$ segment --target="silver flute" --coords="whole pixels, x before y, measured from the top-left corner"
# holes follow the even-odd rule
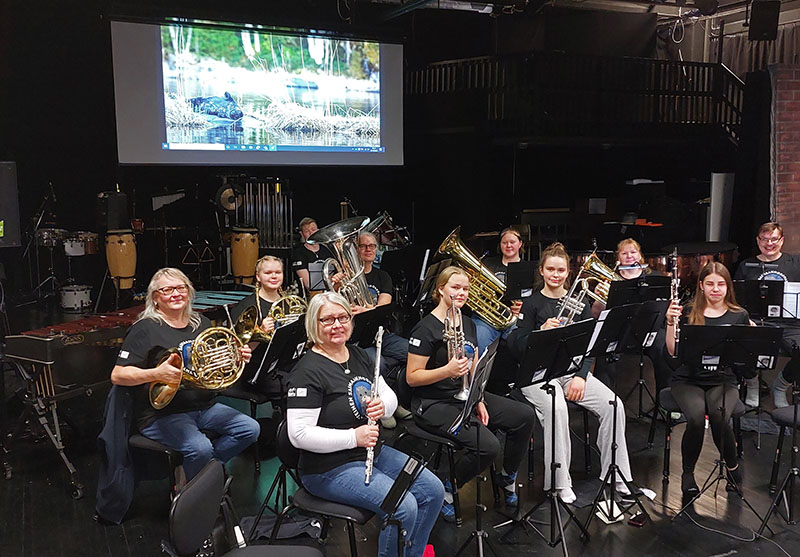
[[[370,395],[370,402],[379,399],[378,384],[380,377],[380,363],[382,344],[382,339],[384,331],[383,327],[379,325],[376,337],[376,350],[374,374],[369,397]],[[373,470],[374,454],[374,447],[368,447],[365,464],[365,483],[367,486],[370,482]],[[376,424],[376,421],[368,417],[367,424],[371,426]]]
[[[671,301],[679,301],[680,297],[679,293],[680,283],[678,263],[678,259],[677,246],[670,256],[672,266],[671,275]],[[674,332],[673,336],[674,340],[674,356],[677,357],[679,352],[680,330],[679,318],[675,318],[674,325]]]

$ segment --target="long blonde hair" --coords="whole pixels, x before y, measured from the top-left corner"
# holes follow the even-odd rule
[[[711,274],[716,274],[722,277],[725,281],[727,289],[723,302],[729,311],[736,312],[741,312],[745,310],[737,303],[731,278],[729,271],[722,263],[712,261],[705,265],[699,274],[695,293],[688,316],[688,323],[691,325],[705,325],[705,317],[704,312],[707,306],[707,300],[704,292],[702,288],[703,281]]]
[[[154,274],[148,286],[145,304],[145,309],[138,317],[137,322],[144,319],[148,319],[167,324],[162,314],[158,309],[155,297],[157,291],[156,287],[159,280],[164,277],[172,278],[183,281],[188,287],[188,302],[181,317],[186,318],[194,331],[200,326],[201,320],[201,315],[193,309],[193,302],[196,296],[196,292],[189,278],[180,269],[167,267],[158,270]]]

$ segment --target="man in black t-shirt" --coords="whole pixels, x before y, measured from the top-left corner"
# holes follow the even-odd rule
[[[777,222],[766,222],[759,227],[756,238],[760,254],[741,261],[735,273],[734,280],[771,280],[800,282],[800,258],[794,255],[781,252],[784,241],[782,227]],[[800,328],[798,319],[777,319],[783,329],[783,349],[788,354],[793,354],[793,348],[800,345]],[[772,385],[773,400],[776,408],[788,406],[786,392],[790,384],[781,370]],[[747,379],[747,394],[746,403],[751,406],[758,406],[758,378]]]
[[[291,254],[292,268],[302,283],[305,290],[318,286],[309,284],[309,264],[319,260],[324,261],[332,256],[327,247],[316,244],[308,244],[307,239],[319,230],[316,221],[310,217],[305,217],[300,221],[299,226],[302,241],[301,245],[295,248]]]

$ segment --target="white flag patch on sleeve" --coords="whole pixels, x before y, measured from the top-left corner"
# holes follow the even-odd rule
[[[410,338],[409,339],[409,344],[413,345],[414,346],[419,347],[421,343],[420,339],[419,339],[412,337]]]
[[[124,350],[123,350],[119,352],[119,358],[123,359],[127,359],[129,356],[129,352]]]

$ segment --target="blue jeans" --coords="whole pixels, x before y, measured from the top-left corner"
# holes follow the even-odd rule
[[[141,430],[143,435],[182,453],[183,457],[183,465],[187,481],[193,477],[213,458],[225,463],[240,453],[258,439],[260,427],[257,421],[224,404],[216,403],[206,410],[165,415],[156,419],[152,424]],[[212,441],[201,431],[213,432],[220,435]]]
[[[485,351],[492,342],[502,335],[502,339],[506,339],[511,332],[516,328],[515,324],[504,330],[499,331],[493,327],[477,315],[473,314],[472,319],[476,326],[479,356]]]
[[[318,497],[371,510],[384,520],[388,517],[379,507],[408,458],[405,454],[385,444],[373,464],[373,474],[369,485],[365,484],[365,463],[361,461],[347,463],[324,473],[303,475],[301,479],[305,488]],[[430,534],[441,509],[444,496],[444,488],[439,478],[426,468],[422,472],[402,501],[394,517],[402,523],[402,527],[407,531],[405,556],[422,557]],[[381,530],[378,542],[378,556],[396,556],[397,540],[397,528],[391,525]]]

